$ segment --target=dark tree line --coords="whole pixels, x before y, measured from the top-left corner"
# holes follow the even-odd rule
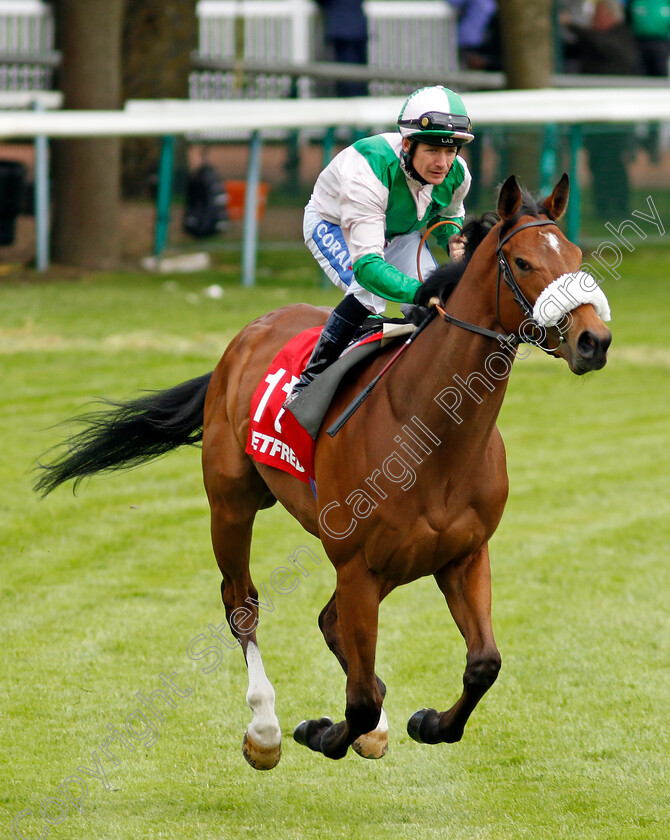
[[[197,48],[196,0],[103,0],[54,0],[58,46],[63,54],[59,83],[66,109],[116,110],[129,98],[187,98],[191,51]],[[53,142],[54,209],[52,237],[53,261],[93,268],[110,268],[118,263],[120,254],[120,203],[122,182],[128,194],[138,194],[147,172],[157,157],[158,139],[95,138]]]
[[[553,0],[499,0],[499,12],[501,31],[502,61],[509,89],[533,89],[549,87],[554,66],[553,55]],[[537,187],[540,153],[540,140],[537,132],[531,133],[527,131],[508,132],[508,150],[509,170],[518,175],[521,182],[533,190]],[[510,113],[510,124],[514,125],[515,115]]]

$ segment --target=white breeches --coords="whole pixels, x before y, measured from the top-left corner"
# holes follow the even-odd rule
[[[328,278],[348,295],[354,295],[358,301],[374,314],[380,314],[385,311],[387,300],[363,288],[354,277],[349,250],[341,228],[336,224],[326,221],[309,203],[305,209],[303,231],[306,245]],[[416,231],[411,233],[397,236],[384,247],[384,257],[387,262],[405,274],[418,280],[417,256],[421,238],[420,232]],[[438,266],[426,242],[421,252],[421,273],[424,278]]]

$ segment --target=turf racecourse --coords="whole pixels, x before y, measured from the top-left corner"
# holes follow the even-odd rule
[[[231,336],[254,315],[295,300],[334,304],[338,294],[321,288],[302,252],[263,253],[259,286],[242,290],[234,260],[208,275],[168,278],[126,275],[0,282],[1,429],[0,467],[1,625],[0,674],[0,835],[12,837],[12,820],[23,811],[19,836],[65,838],[217,840],[251,837],[304,838],[609,840],[666,838],[670,816],[668,778],[668,598],[670,369],[668,251],[650,248],[625,256],[620,278],[604,286],[612,307],[614,342],[608,367],[579,380],[562,364],[535,353],[516,363],[500,422],[507,446],[511,488],[509,504],[492,546],[494,625],[503,660],[502,675],[476,711],[460,744],[429,747],[411,742],[404,729],[409,715],[426,704],[446,708],[459,695],[465,648],[433,581],[423,580],[392,594],[382,606],[377,670],[389,686],[390,753],[379,763],[352,754],[334,763],[293,743],[292,727],[305,716],[343,717],[344,678],[321,638],[315,618],[332,591],[335,576],[320,547],[279,507],[259,514],[253,546],[253,574],[260,585],[301,545],[325,561],[311,564],[294,593],[273,595],[272,611],[263,614],[259,638],[285,736],[282,762],[271,773],[258,773],[245,764],[239,747],[250,713],[245,704],[246,672],[240,652],[222,648],[217,667],[207,673],[186,655],[190,641],[223,619],[217,571],[211,550],[198,449],[183,450],[144,468],[87,483],[76,498],[65,488],[41,502],[31,493],[31,470],[37,456],[60,436],[51,426],[79,411],[92,396],[126,397],[140,389],[166,387],[212,369]],[[139,715],[143,696],[162,688],[174,703],[149,727]],[[143,738],[131,753],[112,739],[107,758],[99,747],[128,721]],[[201,290],[215,281],[225,287],[222,299],[207,298]],[[66,791],[83,803],[65,810]],[[74,778],[86,780],[87,797]]]

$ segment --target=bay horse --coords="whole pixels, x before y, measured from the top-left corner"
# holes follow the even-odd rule
[[[583,254],[555,225],[568,203],[568,178],[564,175],[547,198],[537,202],[510,176],[500,190],[496,217],[469,226],[468,260],[425,282],[425,299],[439,310],[400,361],[391,367],[368,398],[334,436],[326,430],[367,382],[382,369],[395,349],[387,348],[340,386],[315,442],[316,492],[292,475],[254,461],[245,453],[252,396],[280,348],[301,331],[325,323],[329,310],[299,304],[285,307],[255,319],[232,340],[213,373],[88,416],[88,426],[69,440],[67,452],[46,465],[35,488],[45,494],[66,480],[142,463],[182,445],[201,441],[204,481],[210,507],[213,550],[222,575],[222,597],[230,629],[244,652],[250,682],[246,699],[254,715],[243,740],[243,753],[253,768],[270,770],[281,758],[281,732],[274,708],[274,690],[265,673],[257,641],[258,593],[250,574],[250,545],[255,513],[279,501],[309,533],[319,538],[336,571],[336,589],[318,618],[327,645],[346,673],[346,710],[341,723],[325,717],[301,722],[294,731],[294,740],[335,760],[344,756],[350,746],[366,758],[380,758],[388,748],[388,728],[382,706],[387,687],[374,673],[379,604],[394,588],[432,574],[467,645],[461,698],[446,712],[424,707],[409,718],[408,732],[417,742],[458,742],[473,708],[497,678],[502,661],[492,633],[489,541],[501,519],[509,490],[504,446],[496,424],[518,342],[535,343],[551,355],[564,360],[576,375],[604,367],[612,334],[601,318],[608,319],[606,299],[591,276],[578,272]],[[559,306],[554,318],[537,315],[545,304]]]

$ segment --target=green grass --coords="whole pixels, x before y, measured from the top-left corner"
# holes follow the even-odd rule
[[[39,837],[44,827],[38,809],[81,764],[93,768],[91,753],[140,706],[135,694],[159,689],[161,672],[193,691],[165,714],[156,743],[127,754],[118,766],[105,762],[108,784],[89,776],[85,814],[73,809],[50,831],[53,838],[310,838],[608,840],[660,840],[668,835],[668,546],[670,539],[668,428],[670,361],[668,251],[652,247],[625,257],[622,280],[608,284],[615,338],[609,365],[599,374],[577,379],[563,364],[536,354],[517,363],[500,420],[508,451],[512,494],[493,544],[494,627],[503,658],[502,675],[473,715],[461,744],[429,747],[412,743],[405,731],[407,717],[426,704],[446,708],[459,695],[465,647],[432,580],[423,580],[392,594],[382,607],[377,670],[387,683],[391,741],[389,753],[381,762],[365,762],[353,753],[335,763],[294,744],[289,732],[304,716],[343,716],[344,678],[317,631],[316,616],[333,589],[334,573],[324,561],[291,594],[275,596],[273,614],[263,616],[259,638],[285,736],[283,760],[272,773],[256,773],[241,759],[240,742],[251,715],[245,704],[246,670],[238,651],[224,651],[219,668],[206,676],[185,654],[190,640],[223,617],[197,449],[184,450],[136,471],[90,481],[76,497],[63,488],[41,502],[30,490],[35,458],[62,434],[52,427],[98,394],[122,399],[140,389],[168,386],[211,370],[232,335],[256,314],[293,301],[334,304],[339,293],[321,287],[308,256],[299,251],[263,252],[258,287],[244,291],[235,262],[202,276],[158,278],[128,274],[0,284],[0,354],[3,373],[0,400],[0,544],[1,548],[0,817],[2,836],[11,837],[11,820],[25,808],[36,813],[20,824],[26,838]],[[278,507],[259,514],[253,547],[253,571],[258,585],[301,544],[325,558],[319,544]],[[225,286],[222,300],[207,299],[200,291],[214,281]],[[54,821],[60,816],[56,803],[46,801]]]

